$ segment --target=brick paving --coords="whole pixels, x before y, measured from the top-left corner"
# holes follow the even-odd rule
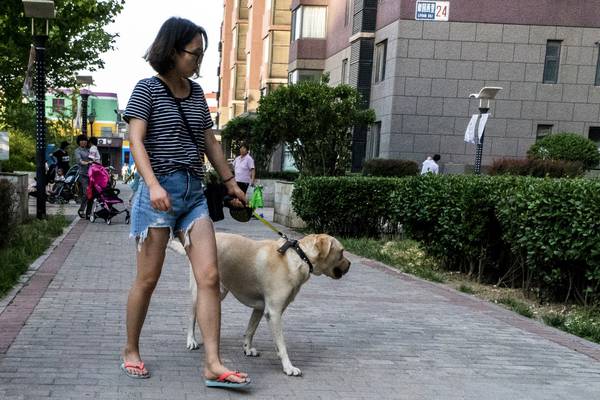
[[[134,244],[128,240],[128,227],[115,218],[114,225],[79,221],[34,275],[4,310],[0,309],[0,331],[4,347],[0,347],[0,399],[225,399],[246,397],[260,399],[586,399],[600,398],[600,346],[549,328],[498,307],[447,288],[397,273],[378,263],[354,256],[350,272],[338,282],[325,277],[312,277],[286,312],[284,319],[286,341],[292,362],[304,372],[301,378],[284,376],[265,320],[258,329],[255,344],[262,356],[248,359],[242,353],[242,336],[251,311],[229,296],[223,305],[222,354],[227,365],[250,372],[254,383],[249,391],[237,392],[205,388],[200,377],[201,351],[187,351],[185,331],[188,302],[188,267],[184,258],[169,251],[161,280],[154,295],[141,341],[142,355],[153,376],[148,380],[129,380],[118,368],[120,350],[125,338],[125,301],[134,273]],[[253,238],[273,238],[274,234],[256,220],[243,225],[228,219],[215,225],[219,231],[237,232]],[[15,326],[15,317],[23,320]]]

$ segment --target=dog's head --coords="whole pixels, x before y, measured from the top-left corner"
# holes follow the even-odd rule
[[[333,237],[325,234],[311,234],[299,241],[301,246],[311,261],[314,267],[313,273],[316,275],[324,274],[334,279],[339,279],[348,272],[351,263],[343,254],[344,249],[341,243]]]

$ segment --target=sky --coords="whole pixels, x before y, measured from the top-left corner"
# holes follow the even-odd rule
[[[81,75],[91,74],[94,80],[94,84],[90,89],[100,92],[110,92],[117,93],[119,102],[119,108],[124,109],[135,85],[139,80],[157,74],[142,57],[154,39],[160,27],[165,20],[172,16],[184,17],[205,28],[207,32],[209,46],[204,57],[200,73],[201,77],[197,81],[203,88],[206,93],[216,91],[218,87],[217,71],[219,62],[218,45],[220,37],[220,27],[223,16],[223,0],[126,0],[123,11],[115,18],[115,22],[105,28],[107,32],[120,34],[116,39],[115,50],[100,55],[105,63],[104,69],[92,72],[82,70]]]

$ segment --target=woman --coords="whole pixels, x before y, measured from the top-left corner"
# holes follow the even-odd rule
[[[202,88],[188,77],[197,76],[207,43],[207,37],[204,29],[187,20],[173,17],[164,23],[145,57],[158,74],[151,78],[141,80],[135,87],[123,116],[129,124],[129,137],[131,149],[138,171],[142,178],[133,202],[131,236],[136,238],[138,246],[137,259],[137,275],[129,294],[127,306],[127,343],[122,353],[123,362],[120,368],[129,376],[135,378],[148,378],[150,374],[141,359],[139,349],[139,337],[153,291],[160,276],[168,241],[175,233],[184,245],[191,263],[198,290],[198,320],[204,341],[205,358],[204,371],[207,386],[226,387],[238,387],[251,383],[246,374],[228,370],[222,363],[219,355],[220,333],[220,318],[219,277],[217,268],[215,235],[203,191],[204,153],[222,178],[230,195],[234,196],[239,207],[245,199],[229,168],[219,145],[210,129],[213,125]]]

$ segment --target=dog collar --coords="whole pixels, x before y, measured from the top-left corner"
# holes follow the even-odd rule
[[[286,238],[286,242],[277,250],[280,254],[284,254],[289,248],[293,248],[301,259],[308,264],[309,268],[309,272],[312,273],[314,269],[312,264],[309,259],[305,253],[301,248],[297,240],[291,240]]]

